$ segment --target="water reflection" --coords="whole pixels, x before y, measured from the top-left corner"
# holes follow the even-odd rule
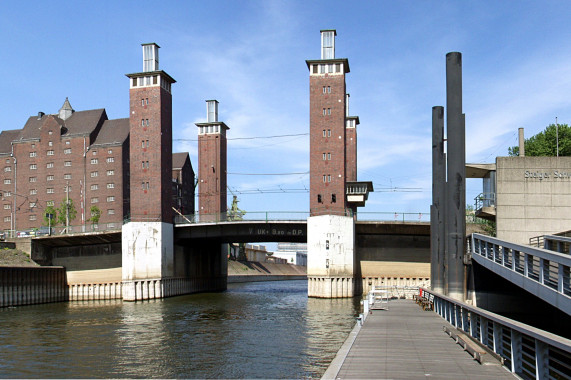
[[[0,310],[0,377],[139,377],[241,378],[296,378],[321,376],[352,328],[359,300],[335,300],[307,299],[306,281],[277,282],[230,284],[228,291],[221,293],[192,295],[141,303],[93,302],[31,306]]]

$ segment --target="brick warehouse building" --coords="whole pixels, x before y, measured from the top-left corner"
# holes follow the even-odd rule
[[[149,167],[148,162],[133,156],[133,145],[137,146],[139,156],[143,151],[152,154],[161,150],[158,142],[138,139],[134,142],[129,118],[109,120],[104,109],[74,111],[67,98],[57,114],[45,114],[41,112],[29,118],[23,128],[18,130],[5,130],[0,133],[0,167],[2,179],[0,183],[0,230],[13,230],[20,231],[38,228],[45,225],[44,216],[46,208],[52,206],[57,209],[68,196],[77,212],[76,218],[68,223],[74,232],[92,229],[120,229],[124,219],[130,216],[131,203],[149,204],[147,190],[139,182],[131,182],[133,171],[154,175],[161,171],[160,177],[168,176],[172,184],[160,190],[172,199],[172,203],[163,205],[165,215],[172,219],[172,206],[184,214],[194,214],[194,173],[188,153],[169,153],[168,161],[171,169]],[[131,95],[131,103],[138,102],[147,115],[145,120],[172,119],[172,108],[156,110],[152,105],[156,99],[152,96],[134,99]],[[130,199],[130,182],[142,187],[139,199]],[[90,222],[92,206],[97,206],[101,214],[98,224],[94,225]],[[168,136],[168,140],[160,143],[172,145],[172,136]],[[133,79],[129,79],[131,92],[133,87]],[[154,76],[150,76],[151,84]]]

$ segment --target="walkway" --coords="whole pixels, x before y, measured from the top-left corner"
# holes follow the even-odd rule
[[[390,300],[388,310],[373,310],[358,333],[344,360],[341,349],[324,378],[330,375],[342,379],[359,378],[418,379],[428,377],[436,379],[512,379],[516,378],[508,370],[500,366],[498,362],[488,359],[488,363],[480,364],[476,361],[442,330],[444,325],[450,325],[434,312],[424,311],[411,300]],[[340,368],[336,376],[334,367]]]

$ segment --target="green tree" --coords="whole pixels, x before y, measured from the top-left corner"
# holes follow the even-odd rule
[[[545,130],[525,140],[524,144],[526,156],[557,156],[557,137],[558,135],[559,149],[559,156],[571,156],[571,128],[566,124],[550,124]],[[519,156],[519,146],[515,146],[508,148],[508,156]]]
[[[229,211],[227,213],[227,219],[230,221],[234,221],[243,220],[243,217],[246,213],[247,212],[238,208],[238,203],[239,201],[236,195],[233,196],[233,201]]]
[[[44,211],[43,219],[44,223],[44,226],[49,226],[51,225],[52,227],[56,225],[58,221],[57,218],[57,210],[53,207],[55,206],[47,206],[45,210]],[[47,214],[52,215],[51,219],[51,223],[50,221]]]
[[[93,224],[98,224],[101,214],[101,210],[96,205],[92,205],[94,206],[91,206],[90,211],[91,216],[88,220]]]
[[[57,211],[58,211],[57,222],[65,226],[67,221],[66,219],[68,216],[70,222],[76,218],[77,213],[72,198],[68,202],[65,198],[61,203]]]

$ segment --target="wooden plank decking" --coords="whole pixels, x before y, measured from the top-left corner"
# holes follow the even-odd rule
[[[514,375],[493,359],[482,365],[476,361],[443,331],[443,326],[452,326],[433,311],[424,311],[411,300],[390,300],[388,310],[373,310],[358,332],[353,331],[354,341],[351,346],[351,336],[342,348],[323,378],[354,379],[370,379],[374,378],[391,379],[417,379],[421,378],[442,379],[515,379]]]

